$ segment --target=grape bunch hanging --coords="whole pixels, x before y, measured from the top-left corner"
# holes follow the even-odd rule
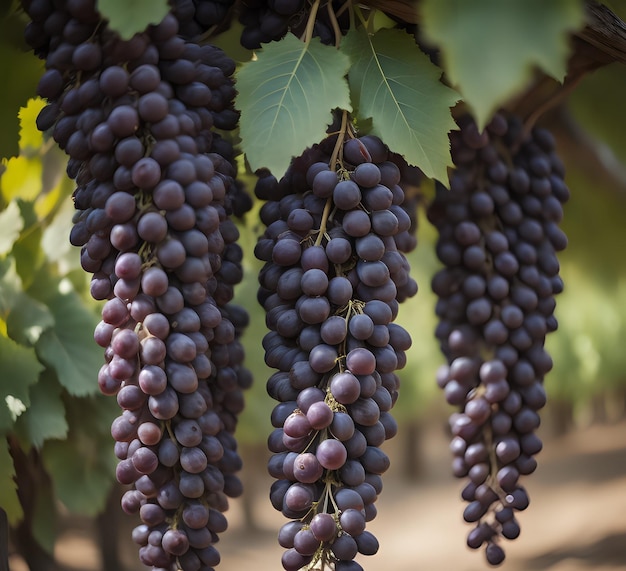
[[[38,93],[49,101],[38,118],[39,129],[48,130],[69,156],[67,172],[77,182],[73,200],[77,210],[69,241],[81,248],[81,267],[92,274],[91,291],[93,298],[106,301],[94,340],[105,349],[105,362],[97,377],[102,393],[115,396],[123,411],[111,427],[118,464],[116,474],[119,483],[132,486],[122,497],[122,509],[142,519],[132,533],[142,563],[156,569],[208,569],[218,564],[217,535],[226,529],[227,498],[240,495],[242,486],[236,474],[241,465],[234,433],[243,402],[242,391],[250,385],[251,376],[243,366],[243,350],[239,339],[249,317],[232,302],[234,286],[242,277],[238,231],[230,216],[246,207],[235,179],[232,147],[214,131],[234,129],[238,116],[232,105],[234,61],[212,45],[199,45],[180,36],[177,17],[170,13],[160,23],[124,42],[102,20],[92,0],[57,3],[36,0],[22,4],[32,19],[26,37],[48,67],[39,84]]]
[[[28,17],[25,39],[47,66],[36,92],[48,102],[36,121],[68,155],[67,173],[76,183],[71,244],[80,248],[80,264],[91,276],[91,295],[105,304],[93,338],[105,351],[97,382],[103,394],[115,396],[122,411],[111,427],[118,462],[116,477],[127,489],[121,501],[123,510],[141,520],[132,533],[142,563],[156,570],[209,571],[219,563],[218,535],[226,530],[229,499],[243,493],[235,430],[252,377],[245,367],[241,339],[250,318],[233,300],[235,286],[243,280],[242,251],[235,219],[250,210],[253,202],[238,179],[232,131],[237,128],[235,62],[209,39],[238,19],[243,47],[256,50],[289,34],[336,47],[355,20],[350,1],[267,0],[173,0],[166,18],[124,41],[98,11],[97,0],[21,0]],[[254,191],[263,228],[253,252],[261,262],[258,295],[269,331],[261,341],[267,365],[276,370],[266,382],[268,395],[275,400],[268,439],[271,505],[288,519],[278,532],[284,570],[360,571],[357,555],[375,555],[380,545],[368,529],[390,460],[380,446],[399,429],[390,411],[397,400],[411,335],[395,322],[402,302],[418,293],[406,255],[415,248],[421,173],[377,136],[362,133],[349,111],[336,109],[325,138],[293,159],[281,177],[259,168]],[[428,218],[439,231],[436,253],[443,266],[431,284],[438,298],[436,334],[447,362],[436,378],[448,403],[459,409],[450,418],[453,475],[466,479],[464,520],[474,525],[467,538],[469,548],[485,547],[487,561],[494,566],[504,561],[503,539],[515,539],[521,531],[515,515],[530,503],[520,478],[533,472],[542,443],[535,433],[546,398],[542,380],[553,364],[544,347],[546,334],[557,329],[554,296],[563,289],[556,253],[568,243],[559,226],[568,192],[551,135],[541,128],[530,131],[517,118],[498,113],[482,133],[470,117],[460,117],[450,139],[454,169],[428,206]]]
[[[379,446],[397,433],[397,424],[389,412],[398,396],[399,379],[394,372],[406,363],[405,351],[411,346],[410,335],[394,322],[400,302],[418,291],[402,249],[412,221],[402,206],[404,200],[399,167],[378,137],[356,137],[344,112],[340,130],[295,160],[280,181],[267,172],[256,185],[256,196],[266,201],[259,216],[267,227],[254,252],[265,264],[260,273],[259,300],[266,311],[267,334],[263,341],[267,364],[279,370],[267,382],[268,393],[279,402],[271,413],[274,430],[269,437],[270,459],[267,469],[275,479],[270,496],[273,506],[291,520],[280,529],[279,542],[285,549],[282,564],[287,571],[333,565],[337,571],[363,569],[353,558],[359,553],[372,556],[379,549],[377,540],[365,527],[377,515],[374,502],[382,490],[382,475],[389,466],[389,459]]]

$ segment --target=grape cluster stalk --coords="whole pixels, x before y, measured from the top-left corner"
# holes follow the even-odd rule
[[[462,517],[474,526],[467,536],[467,545],[475,550],[485,545],[487,562],[496,566],[506,558],[500,539],[516,539],[521,532],[516,514],[528,507],[529,497],[519,478],[536,470],[536,456],[543,444],[535,432],[541,422],[538,412],[545,404],[544,376],[552,369],[552,360],[544,345],[547,333],[557,330],[554,296],[563,290],[557,253],[565,248],[568,240],[559,226],[569,191],[563,180],[564,172],[551,133],[538,127],[528,132],[519,119],[497,114],[482,133],[468,116],[459,119],[459,130],[451,133],[452,156],[456,167],[450,178],[450,190],[439,188],[427,214],[438,230],[437,255],[445,267],[433,277],[432,288],[439,298],[435,309],[440,321],[435,332],[448,363],[440,369],[437,379],[448,403],[459,408],[450,418],[453,475],[469,479],[461,494],[467,504]]]
[[[372,555],[378,551],[378,541],[365,525],[376,516],[375,500],[382,490],[382,475],[389,466],[389,458],[379,447],[396,433],[398,427],[390,411],[398,396],[399,379],[395,372],[405,365],[410,335],[394,321],[401,301],[417,293],[402,246],[413,247],[411,218],[403,208],[404,193],[400,185],[400,170],[382,140],[372,136],[356,137],[344,116],[340,130],[294,159],[280,182],[267,171],[261,171],[254,192],[264,202],[259,215],[267,228],[256,244],[255,255],[265,263],[260,273],[258,299],[265,309],[268,332],[263,341],[266,363],[277,370],[267,381],[267,393],[278,402],[271,415],[273,430],[267,441],[272,454],[267,469],[275,479],[270,492],[271,504],[291,520],[280,528],[278,540],[284,551],[281,562],[286,571],[333,568],[337,571],[357,571],[363,568],[354,559],[357,554]]]
[[[76,181],[74,222],[69,241],[81,248],[80,261],[85,271],[92,273],[91,295],[103,302],[102,319],[93,336],[105,350],[105,363],[97,376],[101,392],[115,397],[123,411],[112,425],[119,483],[133,486],[122,495],[122,508],[143,521],[132,532],[143,564],[159,570],[210,571],[221,559],[214,545],[227,526],[228,498],[240,495],[243,487],[236,474],[242,465],[233,433],[252,377],[243,365],[243,349],[239,339],[249,320],[245,310],[232,303],[234,286],[242,280],[242,252],[232,214],[242,214],[250,204],[235,181],[233,149],[214,129],[233,130],[239,117],[233,107],[235,63],[218,48],[189,41],[174,13],[124,42],[98,14],[95,0],[23,0],[22,7],[31,19],[24,35],[33,49],[47,64],[37,92],[49,102],[37,118],[38,128],[48,132],[68,155],[67,174]]]

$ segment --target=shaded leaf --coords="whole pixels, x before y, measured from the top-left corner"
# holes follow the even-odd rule
[[[20,126],[19,137],[20,135],[20,148],[28,151],[39,150],[43,143],[43,133],[37,129],[36,122],[37,117],[41,111],[46,105],[46,101],[39,97],[34,97],[29,99],[25,106],[20,109],[18,115]]]
[[[62,390],[54,373],[48,369],[41,375],[40,380],[30,391],[30,407],[16,420],[15,430],[21,440],[39,448],[43,445],[45,440],[53,438],[62,439],[67,435],[68,427],[65,415],[65,407],[61,397]]]
[[[99,11],[103,17],[109,21],[109,26],[119,34],[121,38],[127,40],[133,37],[137,33],[141,33],[151,24],[156,24],[160,23],[170,10],[167,0],[133,0],[129,2],[128,0],[98,0],[97,6]]]
[[[6,322],[8,336],[20,344],[30,346],[34,345],[38,340],[42,332],[54,325],[54,318],[46,306],[23,291],[21,281],[16,271],[14,258],[10,257],[0,266],[0,315]]]
[[[51,475],[58,499],[71,511],[93,516],[102,511],[114,480],[116,461],[111,443],[110,424],[119,410],[114,400],[100,395],[96,397],[66,399],[67,416],[70,422],[70,432],[65,440],[46,440],[42,450],[42,458],[47,471]]]
[[[27,408],[30,402],[29,393],[29,387],[37,382],[40,374],[44,368],[38,360],[34,350],[20,345],[0,333],[0,433],[4,432],[12,426],[19,410],[23,410],[19,403]]]
[[[21,107],[25,105],[29,99],[35,93],[39,79],[43,71],[43,61],[27,50],[23,37],[24,23],[16,12],[12,11],[5,16],[0,17],[0,75],[4,82],[1,93],[0,104],[0,158],[7,158],[18,155],[19,151],[18,139],[19,125],[18,113]]]
[[[28,157],[24,155],[12,158],[7,161],[5,171],[0,179],[0,190],[5,201],[9,202],[15,199],[19,199],[29,201],[34,201],[41,191],[42,185],[42,164],[38,157]]]
[[[62,281],[50,295],[40,300],[47,305],[55,321],[54,326],[43,332],[35,347],[41,361],[55,370],[60,384],[76,397],[98,393],[97,374],[103,360],[102,349],[94,343],[92,332],[98,320],[86,307],[74,290],[65,291],[69,286],[68,281]]]
[[[559,81],[564,79],[569,51],[569,33],[583,25],[583,2],[568,0],[510,0],[506,2],[499,0],[483,0],[479,3],[462,0],[423,0],[421,8],[424,35],[440,47],[444,68],[449,80],[459,89],[464,99],[473,109],[479,127],[483,128],[494,112],[511,97],[521,90],[531,78],[536,66]]]
[[[24,227],[20,236],[14,245],[12,253],[16,261],[17,271],[26,290],[30,286],[37,272],[45,258],[41,247],[42,227],[35,212],[34,203],[18,199],[17,202],[20,208],[21,215],[24,220]]]
[[[441,71],[420,51],[412,37],[400,30],[383,29],[371,36],[363,28],[348,33],[340,48],[351,57],[349,80],[354,107],[358,110],[358,120],[372,118],[372,133],[377,135],[395,152],[402,154],[409,163],[419,167],[425,175],[447,182],[447,166],[452,166],[447,132],[456,127],[449,109],[458,99],[458,95],[440,82]]]
[[[315,37],[307,45],[289,33],[282,41],[270,43],[257,53],[257,59],[244,64],[237,75],[238,94],[235,105],[241,111],[240,126],[241,146],[252,169],[269,168],[279,179],[287,168],[291,158],[326,137],[326,128],[332,121],[332,112],[334,108],[350,109],[348,85],[344,78],[350,63],[348,57],[331,46],[324,45]]]
[[[0,505],[7,515],[9,524],[16,525],[23,517],[23,511],[17,493],[17,486],[15,480],[15,472],[13,460],[10,454],[6,438],[0,438]]]

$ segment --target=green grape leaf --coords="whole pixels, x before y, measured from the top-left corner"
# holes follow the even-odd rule
[[[82,513],[86,515],[95,515],[103,509],[112,481],[111,474],[103,469],[98,462],[94,462],[92,458],[85,458],[72,440],[50,440],[45,443],[42,451],[43,461],[53,480],[57,497],[71,512]],[[89,443],[93,446],[93,442]]]
[[[569,33],[577,29],[584,23],[584,2],[568,0],[510,0],[506,2],[499,0],[483,0],[479,3],[462,0],[423,0],[421,7],[423,31],[427,39],[435,43],[441,51],[443,66],[449,80],[458,88],[467,104],[472,108],[480,128],[484,127],[496,110],[522,89],[532,76],[534,70],[537,66],[560,82],[565,77],[569,52]]]
[[[34,349],[21,346],[2,334],[0,335],[0,433],[7,431],[30,404],[29,387],[37,382],[40,374],[44,368],[38,360]]]
[[[350,110],[349,91],[345,78],[350,62],[347,56],[314,38],[305,44],[289,33],[283,40],[269,44],[257,53],[257,59],[243,64],[237,75],[237,90],[236,107],[241,111],[240,124],[241,146],[252,169],[269,168],[278,179],[286,170],[292,157],[326,137],[326,128],[332,121],[332,111],[335,107]]]
[[[54,326],[44,331],[39,338],[35,347],[41,361],[55,370],[60,384],[73,396],[87,396],[98,392],[97,374],[102,362],[102,350],[93,341],[92,333],[97,321],[95,314],[88,310],[76,292],[72,290],[68,280],[63,280],[56,287],[48,282],[49,290],[40,298],[41,290],[35,295],[31,289],[29,293],[47,305],[54,319]]]
[[[129,2],[128,0],[98,0],[97,7],[102,16],[109,21],[109,26],[119,34],[122,39],[127,40],[131,38],[137,33],[141,33],[151,24],[156,24],[160,23],[170,10],[167,0],[133,0]]]
[[[0,263],[0,316],[6,323],[7,333],[10,338],[22,345],[31,346],[35,344],[43,331],[54,325],[54,318],[46,306],[23,291],[21,279],[17,273],[14,257],[8,257]]]
[[[54,325],[54,318],[47,307],[23,292],[19,292],[15,298],[15,304],[7,317],[7,331],[10,337],[19,343],[24,345],[31,346],[35,345],[44,331],[50,328]]]
[[[341,46],[341,50],[350,56],[351,65],[348,77],[354,106],[357,110],[357,122],[372,118],[372,133],[379,136],[393,151],[402,154],[409,163],[419,167],[426,176],[447,182],[447,166],[452,166],[447,132],[456,127],[449,110],[459,98],[456,92],[442,84],[439,80],[441,73],[418,48],[411,36],[401,30],[383,29],[371,36],[363,28],[348,33]]]
[[[53,479],[56,494],[59,500],[71,511],[93,516],[102,511],[114,480],[116,461],[110,441],[110,424],[119,410],[114,400],[100,395],[96,397],[66,399],[67,418],[70,424],[70,431],[66,440],[47,440],[42,449],[42,458],[46,469]]]
[[[14,200],[8,204],[6,209],[0,213],[0,228],[2,228],[0,235],[0,256],[6,255],[12,248],[24,226],[24,222],[18,205]]]
[[[47,369],[40,377],[39,381],[30,391],[30,406],[17,420],[15,424],[15,431],[23,442],[31,444],[37,448],[41,448],[45,440],[52,438],[62,439],[67,436],[68,426],[65,417],[65,407],[61,397],[62,389],[53,371]]]
[[[23,517],[23,511],[17,493],[17,487],[15,479],[15,471],[13,461],[8,448],[8,442],[6,438],[0,438],[0,506],[6,512],[9,524],[16,525]]]
[[[18,137],[20,124],[18,117],[19,111],[35,93],[39,79],[43,71],[43,61],[27,51],[23,37],[24,22],[16,10],[8,13],[0,18],[0,75],[4,80],[0,102],[0,124],[2,128],[0,132],[0,158],[7,158],[18,155],[19,151]]]

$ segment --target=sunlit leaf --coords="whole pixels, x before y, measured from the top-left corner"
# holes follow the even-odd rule
[[[5,171],[0,178],[0,187],[4,201],[9,202],[17,198],[24,200],[31,201],[35,200],[41,191],[42,185],[41,179],[42,173],[42,164],[38,157],[28,157],[22,154],[21,156],[12,158],[7,161]]]
[[[36,128],[36,119],[40,111],[47,103],[42,99],[38,97],[29,99],[28,104],[20,109],[18,115],[20,123],[20,149],[38,149],[43,143],[43,134]]]
[[[93,516],[102,511],[106,501],[114,479],[116,461],[110,441],[110,424],[119,409],[113,399],[101,395],[97,397],[67,399],[67,416],[70,421],[70,432],[65,440],[46,440],[42,450],[42,458],[47,471],[51,474],[58,499],[71,511]]]
[[[0,212],[0,256],[3,256],[10,252],[14,244],[23,228],[24,221],[21,215],[19,207],[15,201],[11,201],[4,211]]]

